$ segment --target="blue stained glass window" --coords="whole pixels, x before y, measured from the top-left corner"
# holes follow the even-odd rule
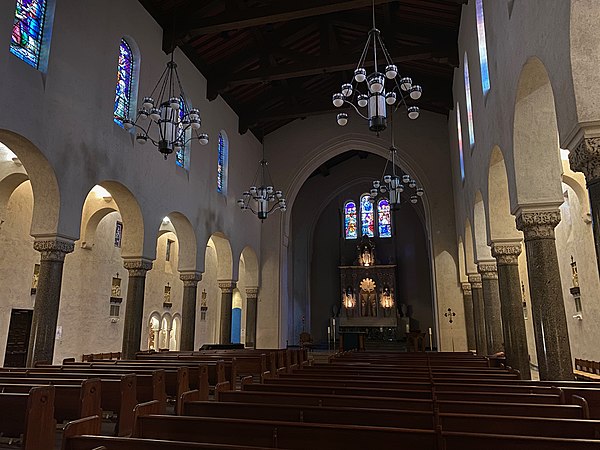
[[[490,80],[489,73],[487,49],[485,27],[485,22],[483,8],[483,0],[476,0],[476,15],[477,27],[478,41],[480,65],[482,82],[482,87],[484,96],[490,91]]]
[[[456,106],[456,110],[457,132],[457,136],[459,151],[459,159],[460,167],[461,181],[464,181],[465,177],[464,160],[463,150],[462,129],[460,110],[459,104],[457,102]]]
[[[217,177],[217,192],[225,194],[226,189],[226,179],[228,151],[227,146],[227,142],[225,137],[221,131],[218,138],[218,154]]]
[[[344,214],[345,236],[346,239],[358,239],[357,213],[356,205],[354,201],[346,201],[344,208]]]
[[[471,148],[473,148],[475,144],[474,128],[473,119],[472,103],[470,83],[469,71],[467,54],[465,52],[464,61],[464,77],[465,89],[466,105],[468,126],[469,138],[469,143]]]
[[[114,121],[121,126],[123,126],[122,121],[123,118],[129,117],[133,78],[134,59],[132,50],[126,40],[122,38],[119,49],[119,55],[117,75],[117,81],[115,94],[114,115]]]
[[[361,215],[362,235],[368,237],[374,237],[374,218],[373,203],[371,202],[369,194],[362,195],[360,200],[361,210]]]
[[[181,148],[175,152],[175,157],[176,165],[189,170],[189,155],[191,143],[188,140],[191,134],[191,129],[188,128],[184,133],[182,128],[180,131],[180,137],[184,144],[182,148]],[[183,121],[186,113],[186,108],[183,97],[180,98],[181,107],[179,110],[180,121]]]
[[[378,226],[379,236],[382,238],[387,238],[392,236],[391,221],[391,216],[390,205],[388,200],[384,198],[378,202]]]
[[[46,0],[17,0],[10,47],[10,52],[30,65],[38,69],[40,64],[40,57],[44,35],[44,26],[46,11]]]

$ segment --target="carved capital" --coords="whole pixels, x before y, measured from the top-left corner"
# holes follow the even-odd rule
[[[40,239],[34,241],[33,248],[37,251],[41,253],[41,261],[64,261],[65,255],[74,251],[74,242],[70,240],[58,238],[50,238],[48,239]]]
[[[559,210],[550,210],[548,211],[521,211],[516,218],[516,227],[524,233],[525,240],[548,239],[554,239],[555,235],[554,228],[560,223],[561,217]]]
[[[219,280],[218,283],[219,287],[221,290],[223,294],[232,294],[234,289],[236,288],[237,282],[234,280]]]
[[[247,299],[257,299],[258,297],[259,288],[257,287],[247,287],[246,289],[246,293]]]
[[[146,272],[152,269],[152,262],[144,259],[134,259],[130,260],[124,260],[124,266],[128,271],[130,277],[146,277]]]
[[[582,172],[585,176],[588,183],[600,179],[600,137],[595,137],[591,138],[584,138],[576,148],[569,153],[569,158],[570,166],[573,171]]]
[[[482,276],[479,274],[469,274],[468,276],[468,280],[472,287],[472,289],[482,289]]]
[[[522,246],[520,242],[516,242],[514,243],[493,243],[491,249],[492,256],[496,259],[498,265],[518,265],[518,258],[522,251]]]
[[[461,286],[463,291],[463,295],[466,296],[471,296],[472,294],[472,288],[470,283],[462,283]]]
[[[478,270],[483,280],[491,280],[498,279],[497,265],[496,262],[482,262],[478,264]]]
[[[185,272],[180,274],[180,280],[182,280],[184,285],[184,287],[197,287],[198,282],[202,280],[202,274],[197,272]]]

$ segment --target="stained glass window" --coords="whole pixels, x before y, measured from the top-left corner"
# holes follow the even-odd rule
[[[38,69],[40,65],[40,57],[44,35],[44,26],[46,11],[46,0],[17,0],[10,47],[10,52],[30,65]]]
[[[360,200],[361,208],[361,215],[362,235],[368,237],[374,237],[374,218],[373,203],[371,202],[369,194],[362,195]]]
[[[125,39],[122,39],[120,44],[115,97],[114,112],[114,121],[121,126],[123,126],[122,121],[123,118],[129,117],[133,79],[134,59],[132,49]]]
[[[478,41],[480,65],[482,82],[482,86],[484,97],[490,89],[490,82],[487,49],[486,41],[485,24],[483,8],[483,0],[476,0],[476,15],[477,27]]]
[[[464,74],[465,92],[466,102],[467,116],[468,126],[469,140],[470,148],[474,148],[475,141],[473,119],[472,103],[469,72],[468,61],[467,55],[465,52],[464,61]]]
[[[464,160],[463,149],[462,132],[462,128],[460,110],[459,104],[457,102],[456,106],[456,110],[457,132],[457,136],[459,152],[459,159],[460,167],[461,181],[464,181],[465,177]]]
[[[188,141],[192,132],[191,129],[187,129],[184,136],[182,132],[182,138],[186,140],[182,148],[176,151],[175,156],[176,165],[189,170],[189,157],[191,142]],[[182,106],[179,110],[179,114],[181,122],[184,118],[186,113],[183,96],[180,100]]]
[[[345,239],[358,239],[357,218],[357,210],[356,205],[354,201],[346,201],[344,208]]]
[[[218,155],[217,178],[217,192],[224,194],[226,192],[227,178],[226,180],[227,172],[227,164],[228,154],[227,141],[222,131],[221,133],[220,131],[218,139]]]
[[[378,202],[378,225],[379,237],[384,238],[392,237],[391,220],[390,205],[388,200],[384,198]]]

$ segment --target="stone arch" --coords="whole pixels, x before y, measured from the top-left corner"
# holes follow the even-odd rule
[[[514,217],[510,212],[510,197],[509,193],[507,172],[503,154],[499,147],[495,146],[492,151],[488,169],[488,200],[487,204],[488,230],[489,243],[494,242],[512,240],[521,240],[520,233],[516,229]]]
[[[465,263],[467,274],[476,274],[477,270],[475,258],[474,243],[474,237],[472,227],[470,221],[467,219],[465,223],[465,234],[464,238],[465,252]]]
[[[159,230],[157,238],[163,233],[171,231],[177,236],[179,247],[179,253],[178,268],[179,272],[191,272],[203,270],[203,252],[198,251],[196,234],[194,229],[188,218],[182,213],[174,211],[164,217],[170,219],[166,225],[163,218]],[[199,254],[202,254],[202,257],[199,261]]]
[[[481,192],[477,191],[474,204],[474,229],[475,257],[477,262],[493,260],[488,242],[487,231],[487,224],[485,212],[485,204]]]
[[[50,163],[38,148],[31,142],[22,136],[8,130],[0,129],[0,142],[10,149],[16,156],[30,179],[34,198],[33,213],[30,231],[31,236],[49,236],[60,234],[60,221],[61,201],[59,187],[55,172]]]
[[[217,278],[220,280],[231,280],[233,276],[233,259],[232,248],[229,240],[223,232],[214,232],[209,239],[215,249],[217,257]]]
[[[89,249],[93,247],[97,228],[102,219],[113,212],[119,212],[119,209],[111,194],[107,190],[97,184],[90,191],[86,197],[83,207],[82,214],[80,236],[81,246]]]
[[[462,236],[459,236],[458,241],[458,258],[459,272],[458,270],[459,276],[459,282],[462,283],[468,282],[468,278],[466,266],[465,254],[465,250]]]
[[[572,189],[575,193],[582,207],[582,220],[587,223],[590,223],[591,219],[591,216],[589,200],[589,196],[586,189],[577,179],[570,175],[564,173],[562,176],[562,181]]]
[[[0,210],[3,210],[6,206],[13,192],[23,183],[29,180],[29,179],[26,173],[14,172],[9,174],[0,180]]]
[[[246,283],[248,287],[258,287],[259,283],[259,264],[257,256],[255,252],[251,247],[247,246],[243,250],[240,256],[240,262],[243,262],[244,266],[245,273],[246,279]]]
[[[179,313],[175,313],[172,318],[171,328],[171,332],[169,344],[169,350],[175,351],[180,349],[181,329],[181,316]]]
[[[562,168],[559,151],[559,137],[553,89],[546,68],[538,57],[530,57],[524,66],[519,77],[515,106],[513,143],[516,190],[516,199],[512,199],[512,210],[514,214],[519,207],[533,207],[554,206],[562,204],[562,192],[560,183]]]

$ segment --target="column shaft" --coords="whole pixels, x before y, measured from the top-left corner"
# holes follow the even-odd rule
[[[246,318],[246,347],[256,348],[256,337],[257,315],[258,288],[246,288],[246,300],[247,305]]]
[[[180,350],[187,351],[193,351],[194,349],[196,314],[197,286],[199,281],[201,280],[201,274],[194,272],[190,273],[184,273],[180,274],[180,279],[184,282],[182,309],[181,339],[180,346]]]
[[[127,292],[126,307],[123,332],[122,355],[122,359],[134,359],[136,353],[140,351],[141,335],[143,316],[145,286],[146,272],[152,268],[152,262],[145,260],[129,260],[124,262],[124,266],[128,271],[129,275]]]
[[[231,331],[232,309],[233,291],[236,286],[236,281],[226,280],[228,281],[219,281],[218,283],[222,293],[221,302],[220,340],[220,344],[231,344]]]
[[[476,339],[474,318],[473,301],[472,291],[470,283],[462,283],[463,297],[465,319],[465,323],[467,339],[467,344],[468,350],[475,350],[477,345],[476,344]]]
[[[485,317],[481,276],[478,274],[470,274],[468,278],[472,288],[473,310],[476,346],[477,354],[480,355],[488,355],[486,338]]]
[[[482,262],[478,264],[478,270],[482,277],[482,281],[485,316],[487,349],[489,354],[494,354],[498,352],[504,351],[503,340],[501,317],[501,312],[497,268],[495,262]]]
[[[497,259],[499,288],[500,295],[504,342],[507,364],[520,372],[522,379],[531,379],[530,365],[525,324],[523,313],[518,262],[518,257],[521,252],[521,242],[492,244],[492,255]]]
[[[554,235],[554,229],[560,221],[560,213],[557,209],[550,211],[520,211],[516,219],[517,229],[524,231],[531,300],[539,370],[541,380],[572,380],[573,376],[571,355],[559,267]]]
[[[39,276],[34,308],[28,359],[28,365],[32,366],[37,362],[46,361],[53,363],[55,339],[59,309],[64,260],[66,254],[74,251],[74,242],[56,239],[34,241],[34,249],[41,253]]]

